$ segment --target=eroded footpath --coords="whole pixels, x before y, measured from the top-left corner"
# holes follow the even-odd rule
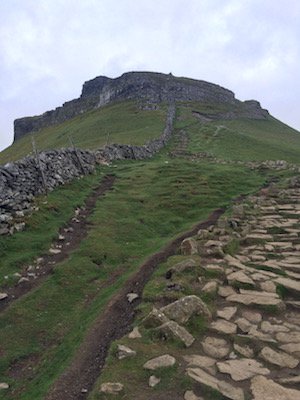
[[[144,290],[142,302],[137,309],[137,315],[132,332],[115,343],[101,377],[89,399],[101,399],[120,398],[191,400],[229,399],[236,400],[295,399],[300,398],[300,293],[300,180],[293,178],[283,189],[272,185],[257,195],[246,198],[242,204],[233,206],[230,216],[222,217],[215,226],[199,230],[196,235],[184,239],[180,246],[180,254],[167,260],[159,269]],[[132,297],[133,305],[138,298]]]

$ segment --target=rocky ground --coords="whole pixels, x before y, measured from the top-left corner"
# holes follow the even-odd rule
[[[160,339],[160,353],[141,362],[140,369],[148,371],[147,380],[139,382],[145,393],[136,397],[146,399],[165,399],[169,398],[190,400],[220,398],[239,400],[251,399],[256,400],[294,400],[300,398],[300,225],[300,186],[295,180],[287,187],[279,189],[274,186],[244,200],[242,204],[233,206],[231,215],[221,219],[216,226],[209,229],[201,229],[196,236],[185,239],[180,248],[182,256],[180,261],[168,267],[157,280],[157,284],[165,293],[153,297],[152,311],[141,319],[132,332],[120,341],[97,389],[96,398],[104,399],[119,396],[126,399],[133,398],[126,392],[131,383],[122,381],[122,372],[119,381],[108,381],[110,368],[116,369],[128,359],[136,358],[138,363],[141,338],[150,332]],[[168,395],[162,396],[164,375],[161,371],[176,365],[189,382],[184,390],[179,387]],[[197,315],[206,320],[206,329],[198,332],[189,330],[189,321]],[[185,286],[188,281],[183,279],[184,275],[191,277],[191,271],[196,271],[196,281],[192,282],[188,292]],[[167,344],[173,340],[177,343],[179,350]],[[144,302],[147,296],[147,287]]]

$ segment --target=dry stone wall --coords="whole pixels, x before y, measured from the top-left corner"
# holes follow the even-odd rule
[[[151,157],[163,147],[164,147],[172,135],[173,123],[175,116],[175,105],[170,105],[168,110],[165,128],[161,136],[157,139],[152,140],[143,146],[137,146],[113,144],[100,149],[95,152],[77,149],[66,149],[46,151],[39,153],[38,158],[29,156],[19,161],[0,166],[0,235],[7,234],[12,234],[16,231],[23,230],[25,226],[23,219],[24,215],[34,211],[33,201],[34,197],[47,191],[51,191],[58,186],[69,182],[73,179],[93,172],[97,164],[106,163],[116,160],[127,159],[142,159]]]

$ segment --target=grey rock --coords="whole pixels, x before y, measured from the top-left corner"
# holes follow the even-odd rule
[[[166,354],[152,359],[146,362],[143,367],[145,369],[151,370],[155,370],[159,368],[164,368],[173,366],[176,362],[176,359],[172,356],[168,354]]]

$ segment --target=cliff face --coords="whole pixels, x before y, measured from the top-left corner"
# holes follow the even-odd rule
[[[212,103],[225,103],[231,105],[243,104],[243,109],[246,117],[262,119],[267,117],[268,113],[266,110],[262,110],[258,102],[251,101],[242,103],[235,99],[234,93],[229,90],[217,85],[203,81],[175,77],[171,75],[147,72],[130,72],[124,74],[116,79],[112,79],[104,76],[100,76],[84,83],[80,98],[64,103],[63,106],[47,112],[39,116],[31,117],[27,117],[15,120],[14,125],[14,139],[16,140],[32,131],[36,131],[44,127],[60,123],[82,113],[105,105],[115,101],[126,100],[135,100],[139,102],[142,107],[153,107],[162,102],[194,101]]]

